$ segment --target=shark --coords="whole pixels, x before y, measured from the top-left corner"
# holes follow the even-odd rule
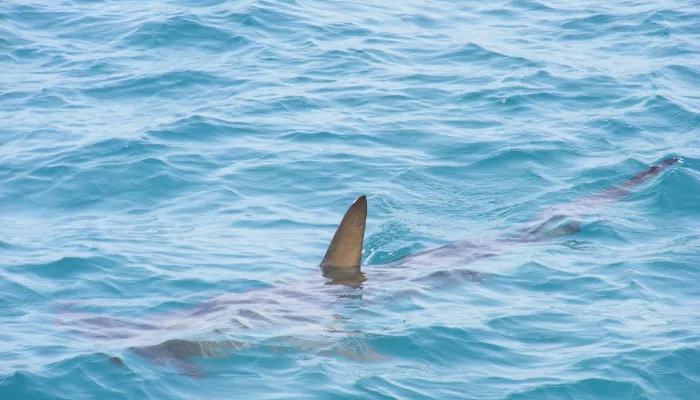
[[[621,183],[573,202],[546,209],[531,220],[489,241],[460,241],[405,256],[383,264],[361,264],[369,201],[365,195],[357,197],[345,212],[318,267],[319,272],[292,284],[280,285],[238,293],[227,294],[199,303],[188,309],[142,319],[108,317],[82,313],[69,308],[63,310],[61,322],[82,336],[109,341],[147,361],[174,369],[181,374],[196,377],[206,375],[197,359],[224,358],[234,351],[259,348],[275,351],[283,351],[291,346],[324,354],[333,348],[332,334],[345,335],[343,311],[332,307],[332,303],[343,303],[342,308],[355,301],[355,307],[368,306],[384,287],[408,281],[415,282],[438,279],[481,282],[486,273],[464,267],[504,253],[513,247],[578,233],[580,229],[578,219],[594,208],[620,200],[637,187],[672,165],[683,161],[678,157],[671,157],[651,166]],[[292,333],[273,339],[263,339],[250,333],[268,326],[274,333],[280,326],[293,327],[284,331]],[[121,357],[101,353],[113,365],[128,368]],[[350,351],[330,352],[356,358],[359,353]],[[381,356],[366,349],[362,354],[381,360]],[[310,334],[327,340],[306,340],[300,337]]]

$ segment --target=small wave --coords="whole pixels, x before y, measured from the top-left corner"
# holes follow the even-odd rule
[[[244,37],[220,28],[206,24],[194,16],[180,16],[168,17],[165,21],[147,21],[121,39],[117,47],[132,48],[130,47],[145,48],[196,48],[213,51],[248,46],[251,42]]]
[[[451,64],[456,63],[463,63],[486,64],[492,67],[500,68],[521,67],[539,67],[538,62],[521,57],[504,55],[496,51],[490,50],[474,43],[470,43],[455,51],[444,53],[435,58],[437,60]]]
[[[700,112],[694,112],[681,105],[669,98],[661,95],[656,95],[645,102],[643,113],[647,115],[648,126],[664,128],[673,125],[683,130],[690,130],[699,125],[700,125]]]
[[[166,142],[185,144],[195,142],[214,142],[222,140],[226,138],[230,140],[242,140],[247,137],[258,135],[253,125],[245,123],[239,123],[198,115],[194,115],[186,118],[180,119],[157,130],[152,130],[147,133],[148,137],[157,138]]]
[[[99,275],[108,271],[118,266],[118,263],[110,259],[102,257],[63,257],[52,262],[27,265],[17,265],[12,267],[13,270],[25,273],[31,273],[41,278],[50,280],[61,279],[74,279],[79,276]]]
[[[520,8],[525,9],[531,11],[545,11],[552,12],[561,11],[537,1],[531,0],[510,0],[509,5],[515,8]]]
[[[552,399],[572,399],[570,398],[595,400],[604,399],[616,400],[621,399],[636,399],[643,395],[646,391],[637,383],[633,381],[615,380],[600,378],[580,379],[570,383],[562,383],[538,385],[531,389],[511,393],[504,398],[510,400],[533,399],[539,399],[543,398]]]
[[[572,19],[560,25],[560,27],[566,30],[576,30],[589,31],[592,29],[598,30],[603,28],[607,25],[615,23],[620,20],[613,15],[607,14],[597,14],[595,15]]]
[[[212,87],[229,82],[219,76],[200,71],[183,70],[135,77],[131,75],[115,78],[111,78],[105,83],[98,82],[91,87],[80,90],[89,97],[105,100],[114,99],[131,99],[144,96],[148,97],[155,96],[169,97],[193,87]]]

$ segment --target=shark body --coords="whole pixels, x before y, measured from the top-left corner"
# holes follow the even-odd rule
[[[184,374],[198,376],[201,370],[192,359],[224,357],[232,351],[257,347],[272,349],[284,349],[289,344],[303,348],[324,348],[324,343],[299,341],[287,335],[283,341],[260,341],[247,334],[258,328],[288,326],[298,326],[303,334],[343,333],[342,317],[332,305],[362,298],[363,306],[371,305],[373,297],[384,287],[400,282],[436,279],[480,281],[483,277],[480,272],[463,268],[468,264],[507,252],[509,248],[526,243],[542,241],[552,237],[578,233],[579,227],[576,218],[591,208],[616,201],[647,180],[681,159],[669,158],[641,172],[624,182],[575,202],[546,210],[528,223],[490,242],[457,242],[404,257],[382,265],[360,265],[367,213],[367,200],[365,196],[358,197],[348,209],[340,223],[320,265],[321,272],[296,283],[240,293],[224,295],[198,304],[191,308],[166,315],[153,316],[147,320],[93,316],[70,311],[63,314],[68,318],[60,321],[82,336],[112,341],[119,348],[124,348],[146,360],[171,367]],[[118,366],[126,366],[119,357],[109,357],[109,361]],[[181,339],[183,332],[195,339]],[[247,337],[252,340],[238,339]]]

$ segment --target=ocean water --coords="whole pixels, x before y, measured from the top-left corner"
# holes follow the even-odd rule
[[[0,7],[0,399],[462,398],[468,399],[698,399],[700,393],[700,4],[696,1],[315,1],[197,1],[5,0]],[[516,245],[492,257],[455,263],[435,257],[430,264],[400,269],[386,262],[461,239],[483,244],[546,211],[602,191],[671,156],[684,159],[613,202],[592,207],[574,217],[580,232]],[[367,194],[369,211],[363,258],[367,281],[359,288],[325,285],[317,266],[346,207],[359,195]]]

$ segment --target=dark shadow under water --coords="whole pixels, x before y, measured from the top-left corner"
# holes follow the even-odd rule
[[[512,251],[514,246],[522,246],[578,233],[580,228],[577,218],[597,206],[620,199],[636,186],[680,160],[673,157],[647,169],[623,183],[575,202],[550,209],[529,222],[488,242],[461,241],[400,258],[385,264],[346,268],[322,266],[320,272],[291,284],[221,296],[198,304],[190,309],[150,317],[146,320],[98,316],[81,313],[70,307],[60,309],[57,321],[82,337],[113,342],[144,359],[156,364],[170,367],[187,376],[202,376],[205,372],[193,361],[199,358],[222,358],[234,351],[259,347],[278,352],[289,346],[310,349],[324,348],[324,342],[314,343],[288,338],[281,343],[267,343],[263,341],[245,341],[236,338],[262,328],[295,325],[303,325],[310,332],[330,332],[343,335],[343,331],[332,327],[334,321],[343,319],[331,305],[360,299],[365,306],[373,303],[384,288],[405,284],[420,285],[426,282],[439,285],[456,279],[480,282],[485,278],[483,273],[465,267],[479,261]],[[106,356],[108,361],[125,369],[127,365],[118,357]],[[177,337],[203,335],[209,339],[190,340]]]

